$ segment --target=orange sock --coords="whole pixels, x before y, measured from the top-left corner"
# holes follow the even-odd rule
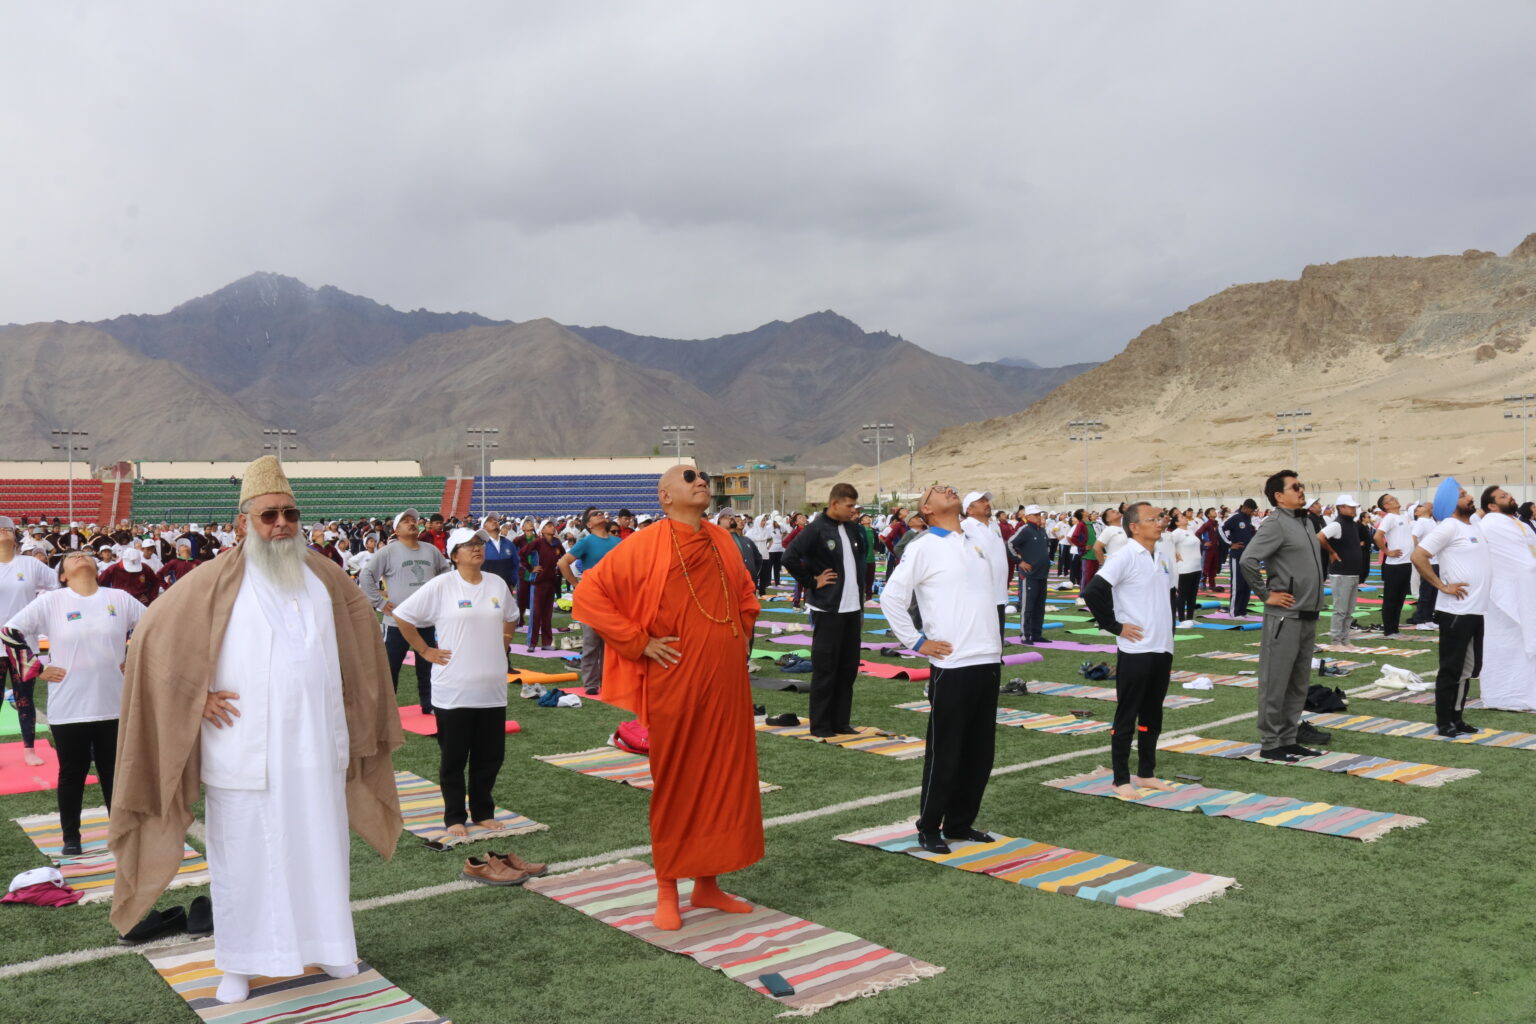
[[[696,878],[690,901],[692,906],[716,909],[731,913],[749,913],[754,909],[750,903],[727,895],[719,887],[715,875]]]
[[[682,926],[679,908],[677,883],[675,879],[665,879],[657,877],[657,909],[652,921],[659,930],[678,930]]]

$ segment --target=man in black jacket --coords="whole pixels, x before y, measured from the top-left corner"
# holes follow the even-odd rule
[[[1341,493],[1335,501],[1336,519],[1321,528],[1317,535],[1329,562],[1329,579],[1333,601],[1331,640],[1334,645],[1352,648],[1349,637],[1352,626],[1358,587],[1365,574],[1371,540],[1370,532],[1356,518],[1359,506],[1353,495]]]
[[[858,493],[851,484],[836,483],[831,490],[826,510],[806,525],[785,553],[782,565],[804,588],[813,619],[812,676],[810,699],[810,728],[813,736],[826,737],[852,733],[851,712],[853,686],[858,670],[863,617],[863,601],[860,579],[866,555],[866,537],[856,522]]]
[[[1050,540],[1043,526],[1043,512],[1037,505],[1030,505],[1023,510],[1024,522],[1015,531],[1009,542],[1018,563],[1020,590],[1021,632],[1025,644],[1044,644],[1043,633],[1046,587],[1050,565]]]

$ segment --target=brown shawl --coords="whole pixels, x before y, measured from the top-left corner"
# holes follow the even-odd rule
[[[201,715],[245,568],[244,550],[239,547],[185,575],[144,613],[129,648],[122,700],[109,846],[118,859],[111,922],[123,934],[141,920],[173,878],[181,862],[184,839],[199,792]],[[327,587],[333,607],[351,756],[346,775],[346,797],[350,827],[386,859],[391,858],[403,824],[390,754],[404,743],[390,673],[376,614],[355,583],[329,559],[308,551],[305,563]]]

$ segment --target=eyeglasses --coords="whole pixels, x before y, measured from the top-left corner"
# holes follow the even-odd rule
[[[710,475],[705,471],[690,469],[685,469],[682,475],[685,482],[690,484],[701,479],[707,484],[710,480]]]
[[[1286,490],[1298,492],[1304,492],[1304,485],[1299,481],[1294,481],[1289,485],[1287,485]]]
[[[297,507],[289,506],[284,508],[266,509],[256,514],[257,518],[265,525],[273,525],[278,521],[279,515],[288,524],[297,524],[301,518],[301,511]]]

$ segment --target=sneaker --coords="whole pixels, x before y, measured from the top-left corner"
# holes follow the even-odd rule
[[[931,833],[921,831],[917,832],[919,846],[925,851],[938,854],[950,854],[952,850],[944,840],[941,834],[936,832]]]
[[[1014,679],[1004,684],[1000,691],[1000,694],[1007,695],[1026,695],[1028,692],[1027,686],[1022,680]]]
[[[545,695],[546,691],[545,687],[541,684],[533,684],[525,683],[521,686],[520,697],[527,699],[538,699]]]
[[[942,834],[943,839],[949,841],[964,841],[982,843],[996,842],[995,837],[986,832],[972,828],[962,830],[952,831],[946,829]]]
[[[599,693],[599,688],[596,686],[590,686],[585,688],[585,694],[588,696],[597,696]]]
[[[1299,744],[1292,744],[1280,749],[1293,754],[1300,758],[1309,758],[1322,756],[1323,751],[1318,750],[1306,747]]]
[[[1318,744],[1326,744],[1331,741],[1331,734],[1313,726],[1308,722],[1301,722],[1298,728],[1297,735],[1297,743]]]
[[[72,841],[67,841],[62,844],[61,855],[67,857],[77,857],[82,855],[83,851],[81,842],[77,839]]]
[[[1475,727],[1464,721],[1455,722],[1454,728],[1458,735],[1468,735],[1475,734],[1481,731],[1478,727]]]
[[[1176,625],[1180,628],[1195,628],[1196,624],[1195,620],[1191,619],[1181,621]]]
[[[1436,726],[1436,734],[1442,737],[1451,738],[1459,738],[1462,734],[1454,724]]]
[[[466,860],[461,876],[462,879],[480,884],[495,886],[515,886],[523,884],[530,877],[527,873],[511,868],[505,861],[492,857],[483,858],[471,857]]]
[[[1273,748],[1269,749],[1260,749],[1259,756],[1263,759],[1288,764],[1295,763],[1301,759],[1284,748]]]

